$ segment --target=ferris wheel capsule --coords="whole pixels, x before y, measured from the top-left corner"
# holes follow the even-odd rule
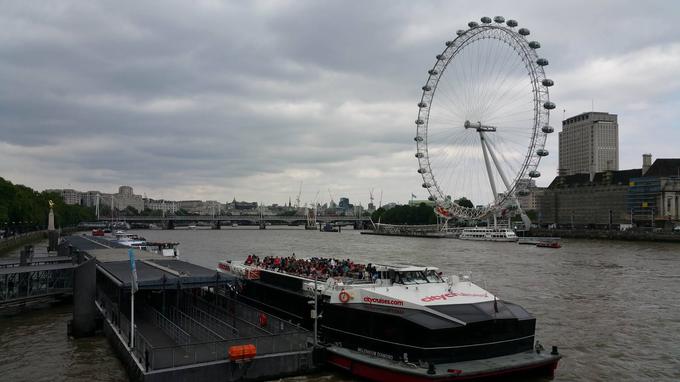
[[[472,21],[468,23],[468,26],[471,28],[475,28],[479,26],[480,25],[476,22]]]
[[[420,158],[419,159],[424,157],[424,154],[421,152],[417,152],[415,155],[416,158]]]
[[[556,105],[552,102],[548,101],[549,102],[545,102],[543,105],[545,109],[550,110],[555,109]]]
[[[544,149],[538,149],[536,153],[540,156],[543,157],[548,156],[549,154],[548,150]]]
[[[529,175],[532,178],[537,178],[541,176],[540,172],[536,170],[534,170],[530,172]]]
[[[440,73],[438,71],[434,69],[430,69],[429,71],[428,69],[428,73],[431,75],[436,75]]]
[[[456,34],[459,36],[465,33],[465,30],[457,30]]]
[[[423,86],[422,89],[423,91],[427,92],[431,91],[431,87],[427,85]]]
[[[426,168],[422,168],[422,167],[420,168],[416,171],[420,174],[424,174],[427,173],[427,169]]]
[[[429,183],[426,182],[422,184],[423,189],[424,188],[429,188],[433,186]]]
[[[554,132],[554,128],[552,126],[546,125],[542,127],[542,132],[547,134],[552,133]]]
[[[415,124],[418,125],[423,125],[424,123],[425,122],[421,119],[417,119],[416,121],[415,119]]]
[[[445,44],[445,46],[449,47],[450,46],[453,44],[453,41],[446,41]]]
[[[530,43],[529,41],[529,46],[533,49],[538,49],[542,46],[541,45],[539,42],[535,41],[531,41]]]
[[[427,103],[421,101],[421,103],[420,101],[417,105],[419,108],[423,108],[427,107]]]
[[[541,83],[542,83],[543,86],[550,87],[554,85],[554,84],[553,80],[549,79],[543,79]]]
[[[512,28],[518,26],[518,22],[514,20],[511,19],[506,22],[506,24],[507,26]]]
[[[536,62],[539,66],[547,66],[549,63],[547,59],[543,58],[539,58]]]
[[[418,142],[422,142],[423,140],[424,139],[420,136],[416,136],[415,138],[414,136],[414,141]]]
[[[501,24],[505,22],[505,21],[504,17],[500,16],[495,16],[494,18],[494,22]]]
[[[518,33],[523,36],[528,36],[530,33],[529,29],[525,28],[520,28],[522,29],[519,29]]]
[[[490,24],[492,21],[493,20],[489,17],[483,17],[479,20],[483,23],[486,24]]]

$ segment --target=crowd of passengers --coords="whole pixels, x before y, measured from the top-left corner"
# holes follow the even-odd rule
[[[374,280],[378,277],[378,273],[375,267],[370,263],[366,265],[355,263],[349,259],[342,260],[331,258],[322,258],[314,257],[306,259],[298,259],[293,252],[292,256],[286,257],[281,257],[267,256],[261,259],[256,255],[249,255],[244,263],[247,265],[254,265],[265,269],[284,272],[307,277],[312,277],[316,275],[321,279],[326,279],[329,277],[342,277],[363,280],[363,279]]]

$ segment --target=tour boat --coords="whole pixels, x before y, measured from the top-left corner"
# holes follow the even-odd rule
[[[535,338],[535,318],[520,306],[498,298],[470,281],[469,276],[442,276],[437,268],[406,265],[362,265],[342,260],[285,258],[263,265],[259,260],[251,261],[220,261],[216,270],[236,276],[239,298],[263,310],[310,328],[314,326],[315,312],[310,311],[314,305],[315,297],[319,305],[318,323],[319,339],[326,347],[328,363],[360,377],[378,381],[448,381],[476,379],[499,375],[534,373],[552,375],[560,358],[556,347],[548,354]]]
[[[467,228],[463,229],[459,237],[460,239],[467,240],[489,241],[506,242],[514,242],[518,240],[518,237],[512,229],[508,228],[480,227],[476,227],[472,228]]]

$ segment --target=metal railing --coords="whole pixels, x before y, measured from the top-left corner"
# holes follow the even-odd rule
[[[239,335],[238,325],[230,324],[226,322],[222,319],[196,306],[187,306],[182,308],[184,313],[195,319],[211,330],[217,333],[224,339],[228,339]]]
[[[150,322],[152,324],[158,328],[175,342],[180,345],[190,344],[192,336],[188,332],[183,329],[182,325],[178,324],[177,321],[171,319],[163,315],[162,313],[150,306],[143,307],[138,307],[135,312],[139,313],[139,317]]]
[[[258,355],[286,352],[305,351],[308,347],[309,332],[299,327],[272,316],[267,319],[266,328],[260,327],[258,323],[260,312],[250,306],[231,300],[234,314],[227,309],[217,307],[202,298],[189,295],[182,297],[180,307],[171,306],[167,308],[168,316],[164,315],[151,305],[137,305],[135,311],[135,335],[132,353],[146,371],[163,369],[213,361],[229,360],[229,347],[239,345],[252,344],[256,346]],[[119,307],[100,289],[96,290],[96,300],[106,318],[110,321],[125,343],[129,345],[130,333],[130,322],[127,316],[121,313]],[[154,346],[147,336],[145,331],[149,324],[160,330],[177,344],[170,346]],[[226,319],[230,314],[237,325],[229,324]],[[233,338],[239,335],[247,335],[242,338]]]
[[[224,338],[197,320],[171,305],[168,309],[168,318],[191,335],[191,337],[196,339],[200,342],[210,341],[216,338],[222,341]]]
[[[156,348],[151,349],[150,365],[153,370],[189,365],[197,363],[211,362],[229,359],[228,351],[231,346],[250,344],[255,345],[258,355],[286,352],[302,351],[307,349],[307,338],[308,334],[304,332],[290,334],[269,336],[252,337],[185,345],[186,346],[179,346]]]

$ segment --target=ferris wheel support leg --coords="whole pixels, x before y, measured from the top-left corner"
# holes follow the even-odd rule
[[[507,190],[510,190],[510,184],[502,169],[494,152],[487,142],[487,147],[489,152],[496,167]],[[519,211],[522,220],[524,224],[526,229],[530,228],[531,225],[531,221],[521,207],[518,200],[516,196],[513,191],[512,198],[516,205]],[[482,131],[480,134],[484,134]]]
[[[489,160],[489,153],[493,154],[488,146],[486,142],[486,138],[483,132],[479,130],[479,132],[483,154],[488,176],[492,190],[493,194],[493,199],[496,200],[497,196],[497,191],[494,178],[491,167],[491,164]]]

